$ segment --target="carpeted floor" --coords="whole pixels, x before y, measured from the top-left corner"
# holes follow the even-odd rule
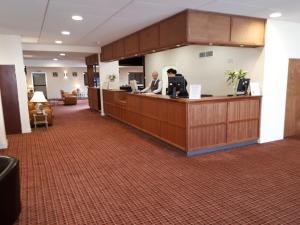
[[[300,224],[300,140],[292,139],[278,142],[207,154],[188,158],[166,145],[109,118],[102,118],[98,113],[89,111],[85,102],[81,102],[76,106],[56,106],[54,125],[48,129],[40,128],[30,134],[9,136],[9,149],[1,152],[0,155],[11,155],[20,159],[22,211],[18,224],[71,224],[189,224]]]

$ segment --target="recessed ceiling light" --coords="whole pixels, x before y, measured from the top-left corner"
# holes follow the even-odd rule
[[[63,53],[58,54],[61,56],[65,56],[67,54]]]
[[[52,59],[55,61],[58,61],[58,59],[56,58]]]
[[[33,55],[29,55],[25,54],[24,55],[23,54],[24,58],[33,58]]]
[[[55,43],[58,44],[62,44],[62,41],[58,40],[56,40]]]
[[[62,33],[61,31],[62,35],[70,35],[70,32],[68,31],[62,31]]]
[[[272,18],[277,18],[282,16],[282,13],[278,12],[273,12],[275,13],[272,13],[268,16]]]
[[[78,15],[73,15],[72,18],[74,20],[79,21],[83,20],[83,17]]]

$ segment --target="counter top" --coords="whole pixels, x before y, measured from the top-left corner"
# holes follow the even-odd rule
[[[167,100],[168,100],[185,103],[201,102],[210,101],[218,101],[239,100],[246,99],[260,98],[263,96],[253,96],[249,95],[235,96],[221,96],[207,97],[203,97],[200,99],[179,98],[171,98],[170,96],[166,95],[151,94],[139,93],[130,93],[123,90],[113,89],[103,89],[104,91],[121,92],[127,93],[129,95],[140,96],[138,97],[153,98]]]

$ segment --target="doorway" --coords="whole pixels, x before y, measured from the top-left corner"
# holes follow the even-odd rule
[[[290,59],[289,62],[288,76],[287,91],[286,103],[285,124],[285,131],[284,136],[287,137],[300,137],[300,90],[299,86],[300,82],[300,59]]]
[[[46,73],[42,72],[33,72],[32,75],[34,91],[41,91],[43,92],[45,97],[47,98],[47,90],[46,77]]]

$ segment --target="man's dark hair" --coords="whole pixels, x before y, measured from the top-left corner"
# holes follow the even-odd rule
[[[175,69],[171,68],[167,70],[167,73],[171,73],[176,75],[177,73],[177,71]]]

